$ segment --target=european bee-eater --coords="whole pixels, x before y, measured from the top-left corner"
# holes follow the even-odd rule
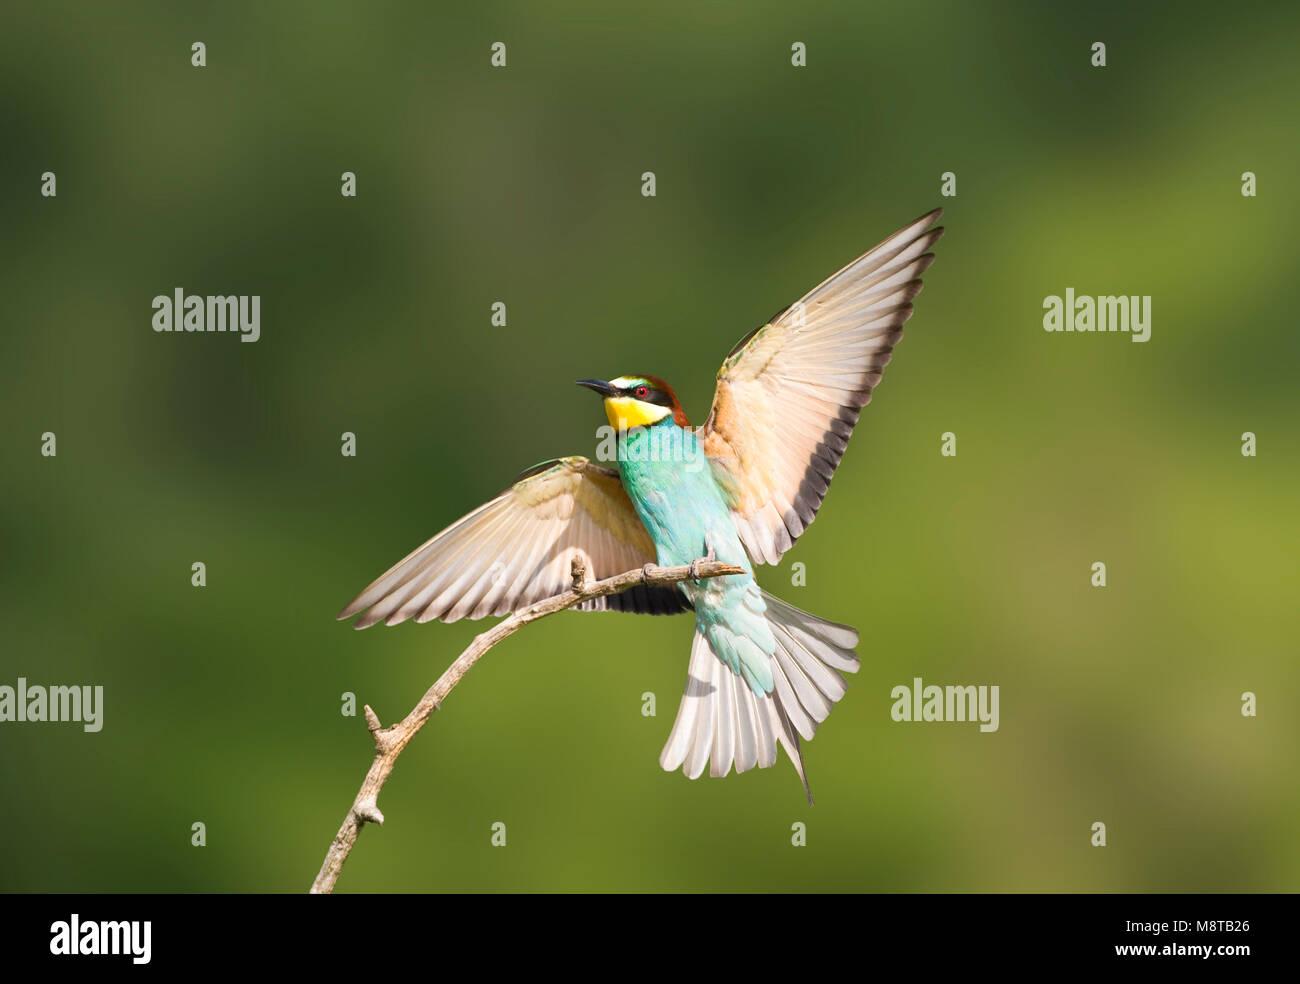
[[[709,766],[713,777],[775,764],[778,743],[786,749],[812,802],[798,739],[809,739],[847,689],[841,672],[857,671],[857,631],[800,610],[759,589],[751,564],[775,564],[815,518],[856,423],[901,335],[943,227],[932,227],[942,210],[935,210],[905,227],[834,275],[737,344],[719,370],[712,408],[704,426],[694,430],[669,384],[647,374],[578,382],[602,395],[607,419],[617,435],[617,471],[571,456],[528,469],[510,488],[429,540],[377,579],[340,613],[340,620],[363,612],[355,627],[505,615],[567,590],[572,559],[579,554],[593,577],[604,578],[651,563],[675,567],[708,555],[743,568],[743,574],[631,590],[586,602],[580,608],[658,614],[694,611],[696,623],[685,692],[659,764],[695,779]]]

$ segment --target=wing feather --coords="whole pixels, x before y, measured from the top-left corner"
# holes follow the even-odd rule
[[[928,251],[943,233],[942,227],[932,227],[942,210],[936,210],[916,220],[839,271],[745,339],[731,352],[720,370],[712,410],[703,430],[703,447],[729,505],[745,548],[755,562],[774,564],[814,520],[860,414],[883,375],[922,286],[920,276],[935,259]]]
[[[591,578],[601,579],[654,562],[657,554],[615,471],[594,464],[581,456],[550,461],[529,471],[507,490],[427,541],[379,577],[341,611],[340,620],[360,614],[354,626],[361,629],[381,621],[392,626],[413,618],[418,622],[505,615],[562,592],[570,586],[571,560],[581,555]],[[624,593],[591,600],[578,607],[583,610],[614,610],[667,614],[688,610],[689,604],[677,588],[640,586]]]

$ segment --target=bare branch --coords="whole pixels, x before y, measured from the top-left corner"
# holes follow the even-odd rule
[[[475,663],[498,643],[531,622],[595,598],[615,594],[639,585],[662,586],[689,580],[743,573],[743,568],[706,558],[677,567],[659,567],[653,564],[599,581],[588,581],[584,560],[575,556],[571,567],[572,588],[513,614],[477,636],[437,680],[411,712],[400,722],[384,729],[374,711],[367,704],[364,716],[375,743],[375,758],[356,797],[330,847],[310,891],[314,894],[332,893],[342,868],[365,823],[383,824],[384,819],[376,800],[400,753]]]

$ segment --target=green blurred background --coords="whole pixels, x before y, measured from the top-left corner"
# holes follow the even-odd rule
[[[372,577],[539,459],[594,451],[600,406],[571,380],[641,370],[671,379],[697,422],[705,418],[719,361],[740,336],[914,216],[943,203],[948,230],[914,318],[812,529],[762,583],[792,603],[863,629],[862,670],[805,755],[818,805],[809,809],[790,766],[693,783],[656,765],[685,679],[689,621],[566,613],[526,629],[480,663],[403,756],[380,801],[389,823],[365,831],[338,884],[341,891],[507,890],[1292,891],[1300,887],[1297,613],[1296,184],[1299,9],[1272,4],[1099,5],[1075,14],[1037,4],[716,4],[482,3],[467,11],[412,4],[6,5],[0,19],[4,332],[0,682],[103,684],[105,727],[0,725],[0,890],[305,891],[371,760],[364,723],[339,714],[345,690],[390,722],[405,713],[484,622],[351,630],[333,616]],[[1066,289],[1153,295],[1153,339],[1045,334],[1041,300]],[[175,289],[262,296],[262,340],[153,333],[150,299]],[[1001,728],[891,722],[889,689],[913,680],[1001,686]],[[508,68],[489,67],[489,44],[507,42]],[[1091,42],[1108,44],[1108,67],[1090,67]],[[940,173],[952,170],[959,196],[940,199]],[[942,432],[958,434],[958,457],[939,456]],[[1108,847],[1089,846],[1093,821],[1108,824]],[[42,432],[57,433],[58,458],[39,455]],[[57,198],[39,196],[44,170],[57,172]],[[1108,563],[1109,587],[1088,584],[1096,560]],[[207,44],[207,68],[190,67],[191,42]],[[790,66],[791,42],[807,43],[807,68]],[[358,198],[338,193],[345,170],[358,174]],[[1239,193],[1244,170],[1258,174],[1258,198]],[[1258,694],[1258,719],[1239,713],[1245,690]],[[658,197],[640,196],[644,170],[657,172]],[[1258,434],[1258,458],[1239,453],[1245,430]],[[190,586],[193,561],[207,564],[208,587]],[[489,846],[495,821],[507,823],[508,847]],[[342,432],[358,435],[357,457],[340,456]],[[488,321],[496,300],[508,304],[508,328]],[[194,820],[207,824],[207,847],[189,845]],[[807,564],[807,586],[791,587],[792,561]],[[808,824],[807,847],[790,846],[795,821]],[[657,694],[658,717],[639,713],[645,691]]]

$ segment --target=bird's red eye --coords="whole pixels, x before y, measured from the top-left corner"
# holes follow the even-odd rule
[[[635,395],[639,398],[643,398],[647,396],[649,392],[648,388],[645,386],[638,386],[635,390]]]

